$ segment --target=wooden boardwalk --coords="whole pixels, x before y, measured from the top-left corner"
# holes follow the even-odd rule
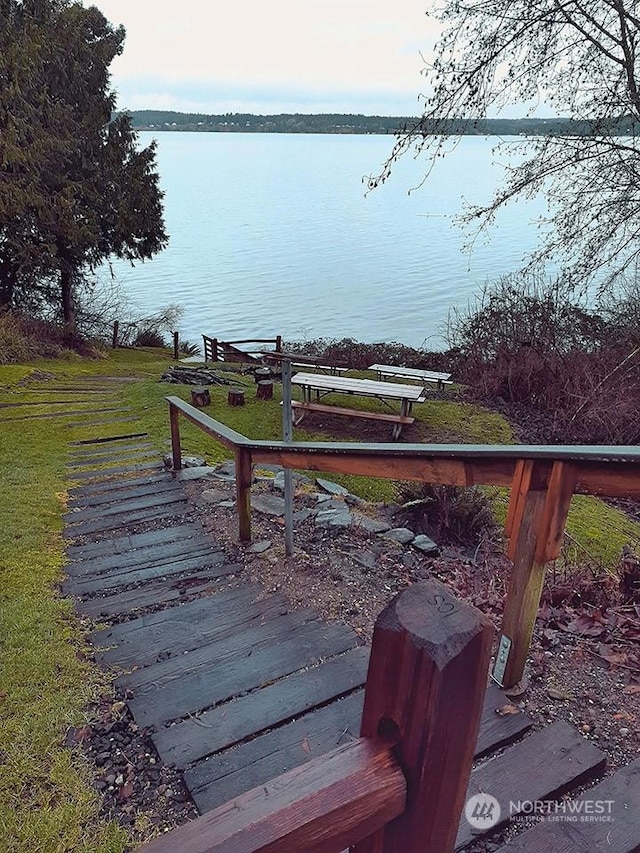
[[[87,439],[72,446],[66,535],[71,540],[64,592],[74,598],[76,611],[106,625],[92,634],[99,661],[120,671],[116,681],[137,724],[153,730],[153,741],[162,760],[177,765],[200,814],[358,735],[369,651],[346,624],[323,622],[312,609],[291,610],[285,598],[242,579],[241,567],[230,562],[194,516],[180,484],[166,471],[144,435],[114,437]],[[534,732],[524,714],[497,714],[508,701],[493,684],[487,691],[475,757],[498,756],[477,766],[472,775],[468,793],[492,793],[500,802],[557,799],[603,773],[606,761],[600,751],[563,721]],[[620,820],[613,824],[541,824],[501,849],[528,852],[605,850],[615,853],[640,849]],[[640,765],[633,765],[604,780],[597,789],[600,799],[625,797],[637,815],[640,804]],[[455,849],[462,850],[478,836],[463,817]],[[614,845],[598,846],[613,837]]]

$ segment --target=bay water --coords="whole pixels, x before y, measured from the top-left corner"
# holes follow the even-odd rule
[[[427,162],[405,155],[384,185],[368,193],[364,177],[378,172],[393,148],[392,136],[165,132],[155,134],[170,246],[153,260],[133,266],[123,262],[113,263],[114,274],[135,315],[151,315],[171,303],[183,307],[178,329],[182,339],[201,344],[201,334],[228,340],[282,337],[286,340],[351,337],[361,341],[396,341],[418,347],[442,349],[448,313],[457,307],[463,309],[485,284],[519,268],[538,240],[536,223],[545,212],[543,200],[520,203],[500,214],[488,235],[478,235],[471,252],[464,248],[474,231],[461,229],[454,220],[467,203],[487,201],[505,173],[492,152],[496,139],[462,137],[421,186]],[[154,136],[143,131],[140,143],[147,144]]]

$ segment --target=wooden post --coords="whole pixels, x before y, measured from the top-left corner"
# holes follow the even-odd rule
[[[486,686],[493,631],[491,620],[471,606],[456,599],[444,585],[434,580],[411,586],[394,599],[376,621],[366,686],[361,737],[374,737],[379,734],[395,735],[397,739],[396,755],[407,780],[407,809],[402,815],[352,849],[356,853],[447,853],[453,851],[473,760]]]
[[[236,446],[235,457],[236,479],[236,492],[240,541],[251,541],[251,517],[250,494],[252,475],[251,451]]]
[[[212,360],[214,361],[218,361],[218,341],[216,337],[212,341]]]
[[[518,462],[515,473],[507,519],[506,531],[510,538],[507,554],[514,562],[503,617],[500,640],[493,672],[494,679],[504,687],[511,687],[522,679],[536,619],[545,576],[545,564],[559,555],[570,502],[576,482],[576,472],[572,465],[555,460],[549,472],[549,464],[527,460]]]
[[[117,348],[118,344],[119,322],[118,320],[115,320],[113,326],[112,344],[112,348]]]
[[[173,470],[177,471],[181,469],[181,447],[179,427],[179,410],[170,403],[169,405],[170,419],[170,425],[172,449],[172,456]]]
[[[282,351],[282,337],[283,336],[279,335],[276,338],[275,352],[281,353]]]
[[[289,358],[284,358],[281,365],[282,373],[282,417],[283,441],[288,443],[292,441],[293,436],[291,382],[291,362]],[[285,530],[285,556],[292,556],[293,552],[293,487],[292,472],[291,468],[284,468]]]
[[[210,398],[210,392],[208,388],[204,387],[200,387],[191,390],[191,401],[193,406],[200,407],[209,406],[211,401]]]
[[[238,388],[233,388],[228,390],[227,401],[229,406],[244,406],[245,402],[245,393],[244,389]]]
[[[179,334],[176,330],[173,333],[173,357],[175,361],[179,361]]]
[[[256,399],[261,400],[269,400],[273,399],[273,382],[270,380],[261,380],[257,383],[256,390]]]

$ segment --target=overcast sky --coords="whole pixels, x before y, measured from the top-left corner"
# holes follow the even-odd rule
[[[390,115],[415,115],[421,112],[418,97],[424,90],[421,53],[427,54],[436,36],[435,23],[424,13],[432,0],[207,0],[184,0],[161,4],[154,0],[93,0],[112,24],[123,24],[127,31],[124,54],[113,62],[113,83],[119,95],[119,107],[130,109],[151,108],[210,113],[348,112]]]

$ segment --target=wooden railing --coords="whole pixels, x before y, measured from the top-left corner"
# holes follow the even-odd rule
[[[410,587],[392,601],[376,621],[367,678],[360,738],[298,767],[141,848],[141,853],[335,853],[350,847],[356,853],[449,853],[453,851],[468,784],[479,727],[494,629],[489,619],[474,608],[455,599],[442,583],[430,581]]]
[[[249,540],[251,536],[250,496],[253,463],[279,464],[288,468],[465,486],[485,484],[509,487],[511,492],[506,528],[509,541],[507,553],[514,562],[504,610],[499,650],[493,673],[495,679],[504,686],[511,687],[521,679],[532,636],[545,574],[545,564],[559,555],[571,497],[576,492],[607,496],[640,498],[640,447],[626,447],[478,445],[378,444],[261,441],[249,439],[211,418],[176,397],[169,397],[173,463],[176,470],[181,466],[179,417],[183,416],[234,453],[236,465],[236,489],[240,540]]]
[[[275,352],[282,352],[282,338],[279,334],[275,339],[258,339],[227,341],[202,335],[205,360],[205,364],[209,361],[258,362],[262,361],[262,352],[264,345],[273,345]],[[240,345],[244,346],[248,344],[256,344],[261,345],[250,349],[239,349]]]

